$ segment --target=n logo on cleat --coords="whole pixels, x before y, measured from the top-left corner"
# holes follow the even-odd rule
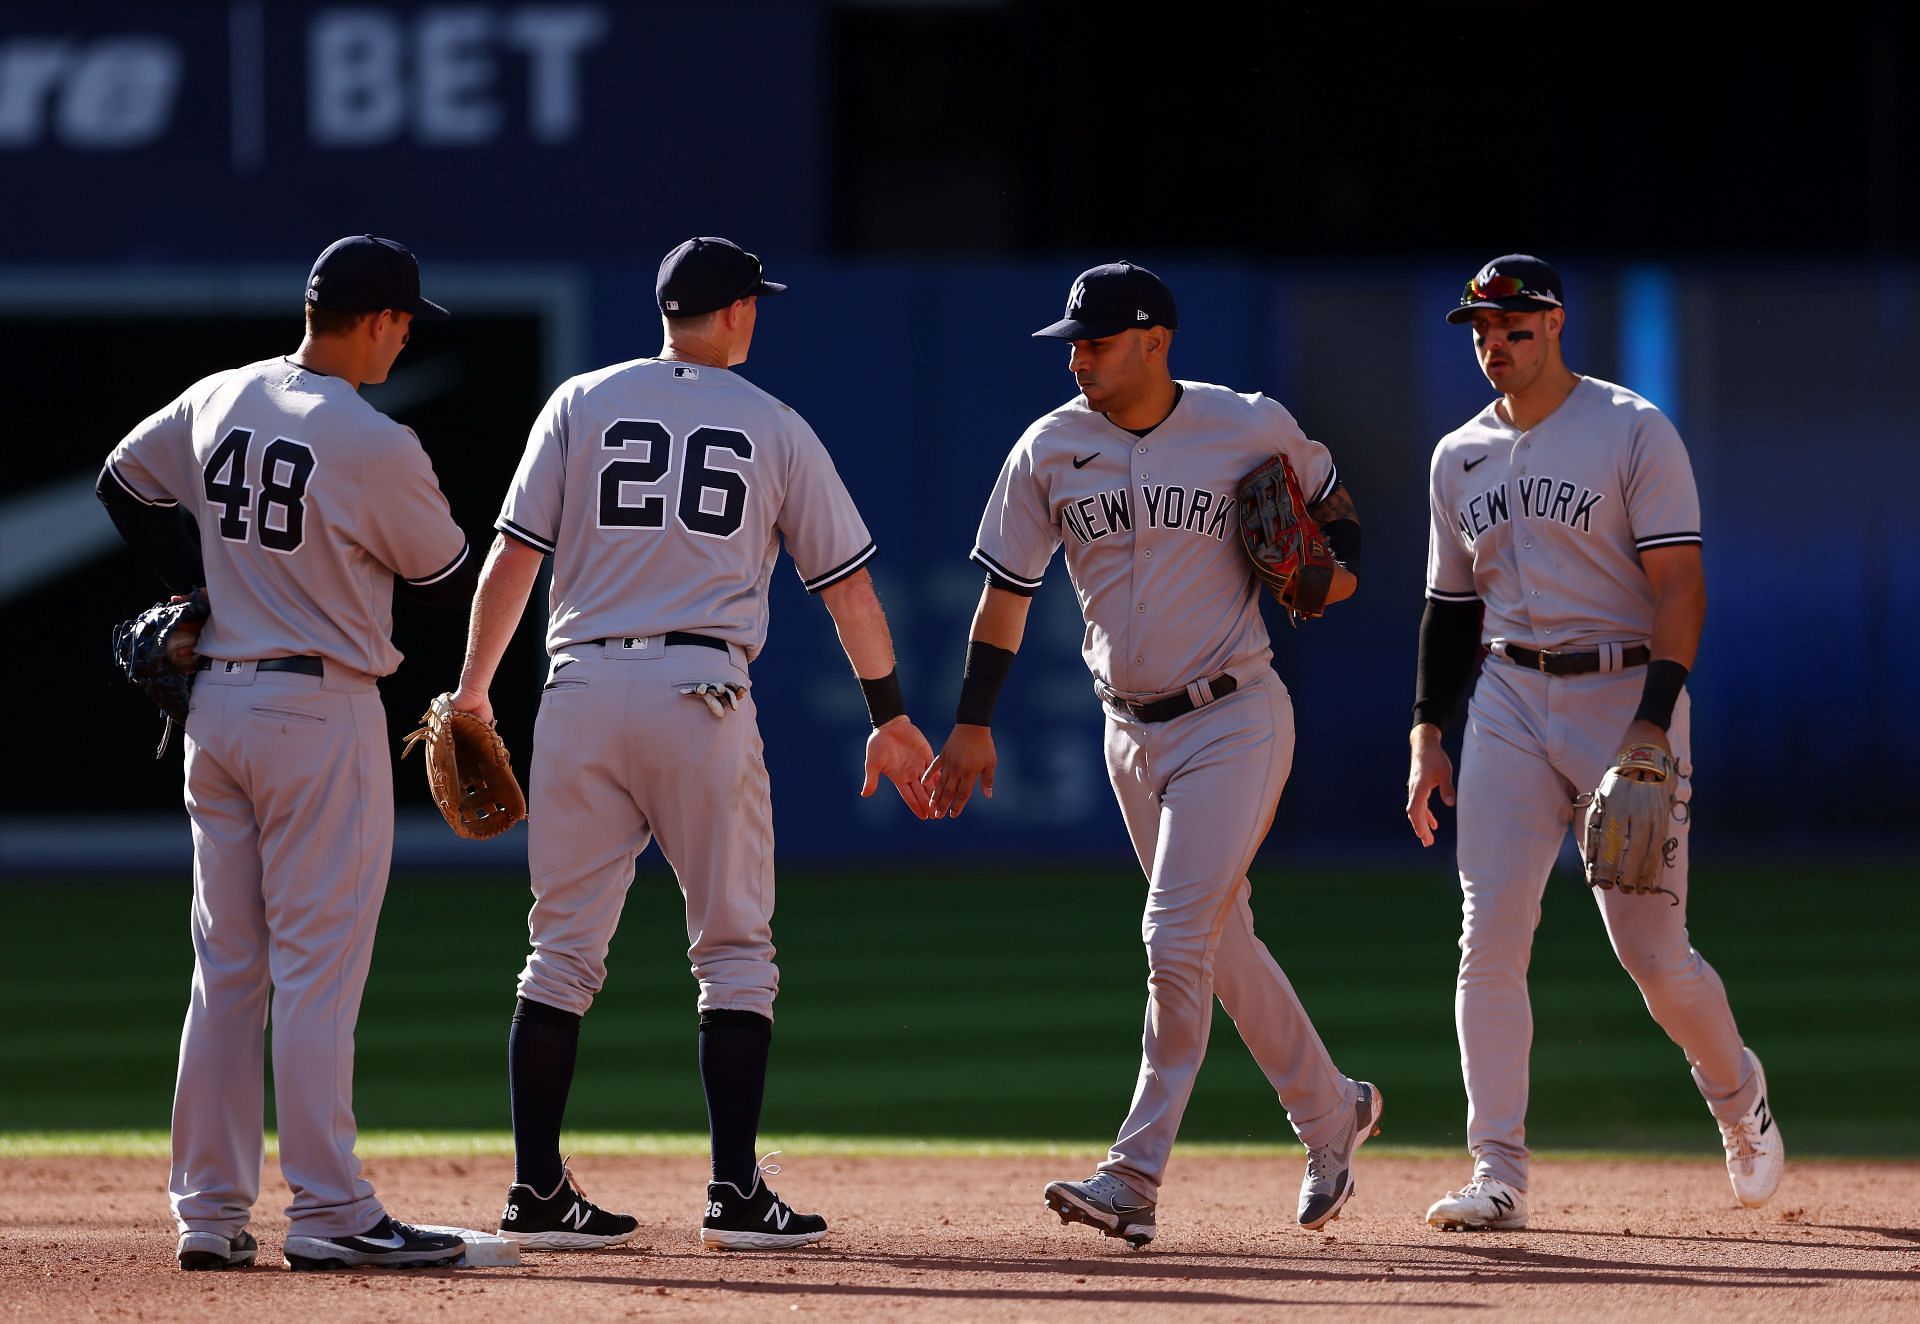
[[[768,1209],[763,1221],[774,1222],[778,1230],[785,1231],[791,1216],[791,1210],[780,1204],[776,1203]]]
[[[1764,1135],[1770,1129],[1772,1121],[1767,1102],[1764,1096],[1756,1101],[1755,1110],[1760,1120],[1759,1134]]]
[[[568,1212],[563,1217],[562,1221],[571,1223],[576,1231],[582,1231],[590,1218],[590,1211],[579,1202],[575,1202]]]
[[[1495,1193],[1490,1195],[1491,1202],[1503,1215],[1512,1213],[1514,1202],[1510,1197],[1501,1194]]]

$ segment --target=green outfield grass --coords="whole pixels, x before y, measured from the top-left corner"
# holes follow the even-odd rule
[[[764,1130],[771,1140],[822,1147],[941,1152],[1098,1150],[1125,1112],[1137,1066],[1145,971],[1138,931],[1143,882],[1118,864],[1112,870],[1030,876],[1013,871],[784,874],[775,925],[783,982]],[[1843,865],[1705,873],[1694,880],[1693,937],[1726,980],[1748,1041],[1764,1056],[1782,1127],[1796,1155],[1920,1155],[1910,1102],[1920,1090],[1920,970],[1913,958],[1915,901],[1905,869]],[[92,1147],[146,1153],[165,1129],[190,967],[186,884],[63,882],[0,889],[16,940],[6,984],[11,1014],[0,1042],[0,1157]],[[1387,1101],[1385,1143],[1453,1151],[1463,1142],[1464,1112],[1451,1010],[1458,900],[1444,867],[1412,873],[1263,870],[1254,880],[1257,921],[1344,1070],[1379,1082]],[[510,882],[397,879],[388,897],[358,1037],[357,1113],[371,1143],[399,1152],[496,1152],[509,1119],[503,1069],[514,978],[524,954],[526,891]],[[1586,889],[1555,877],[1531,966],[1536,1021],[1530,1139],[1537,1149],[1714,1153],[1715,1133],[1679,1053],[1657,1028],[1612,956]],[[586,1024],[568,1118],[580,1147],[626,1152],[697,1152],[705,1118],[695,1067],[695,1018],[679,896],[664,868],[650,859],[627,902],[606,989]],[[1282,1112],[1223,1016],[1182,1133],[1189,1141],[1277,1147],[1292,1141]]]

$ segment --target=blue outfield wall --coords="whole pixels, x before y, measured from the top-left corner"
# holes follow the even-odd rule
[[[1571,366],[1642,390],[1679,420],[1702,487],[1711,611],[1694,683],[1697,829],[1703,845],[1826,849],[1892,841],[1915,804],[1892,747],[1910,706],[1896,701],[1894,673],[1915,653],[1920,540],[1909,508],[1920,470],[1913,443],[1920,418],[1920,302],[1912,272],[1851,276],[1783,270],[1598,269],[1568,260]],[[1275,395],[1335,453],[1367,528],[1366,577],[1359,598],[1297,633],[1275,622],[1276,665],[1295,697],[1300,752],[1267,852],[1370,846],[1411,859],[1416,851],[1403,819],[1405,741],[1426,551],[1425,467],[1433,442],[1489,398],[1464,330],[1443,324],[1462,273],[1413,265],[1342,271],[1171,260],[1140,253],[1170,281],[1182,309],[1175,373]],[[895,631],[910,708],[937,747],[948,731],[968,623],[983,580],[966,559],[983,502],[1007,449],[1030,420],[1073,394],[1062,347],[1028,337],[1054,316],[1076,271],[1119,254],[1092,252],[1024,264],[792,262],[770,255],[769,271],[794,288],[765,307],[747,375],[798,408],[825,438],[881,546],[873,570]],[[1078,652],[1083,627],[1057,556],[1000,709],[997,795],[952,824],[916,825],[890,794],[855,802],[864,713],[825,612],[801,592],[785,561],[776,573],[771,644],[755,669],[782,848],[787,858],[940,853],[1127,857],[1100,757],[1100,713]],[[595,269],[588,345],[595,363],[654,351],[650,265]],[[1807,814],[1757,816],[1767,786],[1791,786]]]

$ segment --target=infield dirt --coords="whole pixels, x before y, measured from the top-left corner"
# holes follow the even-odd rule
[[[287,1189],[270,1172],[253,1226],[261,1242],[261,1267],[216,1275],[177,1272],[162,1159],[9,1159],[0,1234],[0,1317],[19,1319],[259,1321],[745,1319],[1164,1319],[1226,1320],[1335,1315],[1345,1321],[1472,1317],[1580,1320],[1912,1320],[1920,1317],[1920,1163],[1793,1163],[1773,1204],[1756,1212],[1737,1207],[1719,1165],[1703,1161],[1536,1161],[1530,1230],[1495,1234],[1444,1234],[1423,1225],[1425,1205],[1466,1176],[1466,1162],[1361,1153],[1356,1194],[1342,1217],[1317,1234],[1292,1223],[1300,1166],[1291,1160],[1177,1156],[1159,1210],[1160,1238],[1141,1253],[1058,1220],[1041,1205],[1045,1180],[1084,1176],[1091,1163],[999,1158],[858,1158],[788,1154],[776,1188],[799,1208],[824,1212],[834,1228],[824,1245],[792,1253],[709,1254],[695,1244],[705,1164],[688,1158],[582,1158],[577,1173],[597,1202],[636,1214],[642,1227],[631,1246],[588,1254],[529,1254],[514,1268],[293,1274],[279,1268]],[[506,1159],[375,1159],[366,1168],[392,1212],[410,1220],[492,1228],[511,1173]]]

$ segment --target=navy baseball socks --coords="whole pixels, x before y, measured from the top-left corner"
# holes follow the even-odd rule
[[[533,1191],[554,1191],[558,1197],[567,1172],[559,1150],[563,1117],[576,1061],[581,1016],[521,997],[516,1004],[509,1035],[509,1078],[515,1151],[515,1183]]]
[[[745,1250],[784,1249],[815,1243],[827,1235],[827,1222],[818,1215],[797,1213],[766,1185],[766,1177],[779,1173],[778,1165],[755,1161],[754,1153],[771,1041],[771,1021],[756,1013],[737,1010],[709,1010],[700,1016],[699,1061],[711,1132],[712,1175],[701,1225],[701,1241],[708,1249]]]

